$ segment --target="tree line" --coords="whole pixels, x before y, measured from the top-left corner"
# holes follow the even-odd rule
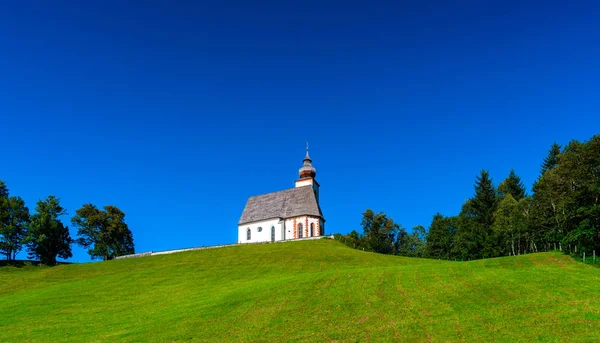
[[[116,207],[110,205],[100,209],[91,204],[84,204],[71,219],[71,224],[77,229],[76,238],[71,237],[68,226],[63,224],[59,217],[67,215],[67,211],[60,204],[60,199],[52,195],[38,201],[33,214],[31,214],[23,199],[18,196],[11,196],[5,182],[0,180],[0,254],[4,255],[8,261],[16,259],[18,253],[25,248],[28,253],[28,258],[37,260],[46,265],[55,265],[58,258],[67,259],[72,257],[71,245],[77,244],[87,249],[92,259],[113,259],[117,256],[135,253],[132,233],[125,222],[125,213]]]
[[[383,213],[376,214],[368,208],[363,214],[361,234],[355,231],[346,236],[338,235],[339,239],[352,247],[381,253],[451,260],[466,260],[515,255],[541,251],[558,250],[573,254],[590,256],[600,250],[600,135],[596,135],[588,141],[573,140],[564,147],[554,142],[542,163],[540,173],[532,188],[532,194],[527,194],[524,184],[514,170],[496,186],[487,170],[482,170],[475,180],[473,196],[464,202],[458,215],[448,217],[439,213],[435,214],[427,231],[421,226],[416,226],[411,234]]]

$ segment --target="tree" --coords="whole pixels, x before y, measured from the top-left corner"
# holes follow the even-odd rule
[[[477,221],[477,214],[473,206],[473,199],[468,199],[462,206],[461,211],[458,216],[450,218],[455,228],[455,237],[451,248],[450,255],[453,258],[464,261],[466,260],[482,258],[485,245],[488,234]]]
[[[558,159],[561,152],[561,146],[555,142],[554,142],[550,149],[546,158],[545,157],[541,166],[541,173],[543,174],[547,171],[553,169],[557,166],[558,162]]]
[[[425,251],[425,256],[432,258],[443,259],[450,259],[453,245],[456,234],[456,227],[454,218],[443,217],[440,213],[434,214],[427,236],[427,241]]]
[[[477,225],[473,228],[477,231],[476,235],[480,240],[475,243],[482,247],[478,250],[481,255],[474,258],[485,257],[493,257],[494,243],[492,233],[492,227],[494,219],[493,215],[497,207],[498,202],[497,193],[488,172],[483,169],[478,177],[477,175],[475,186],[475,195],[470,201],[470,205],[474,220]]]
[[[556,174],[555,186],[563,192],[562,205],[565,213],[564,217],[566,232],[561,242],[576,247],[576,251],[585,251],[590,252],[600,247],[600,135],[596,135],[586,142],[571,141],[565,148],[559,157],[558,163],[552,171],[545,174]]]
[[[60,199],[53,196],[49,196],[44,200],[37,201],[35,212],[31,218],[30,229],[26,241],[30,257],[39,259],[43,264],[50,265],[55,265],[58,257],[65,259],[72,257],[71,246],[72,240],[69,233],[68,227],[64,226],[59,217],[66,214],[66,210],[60,205]]]
[[[88,249],[89,255],[94,259],[102,259],[104,260],[113,259],[117,256],[125,255],[134,253],[134,246],[132,234],[124,220],[125,216],[124,212],[114,206],[105,206],[103,210],[98,209],[94,204],[84,204],[82,208],[76,211],[76,215],[71,220],[72,224],[77,228],[78,244]]]
[[[600,135],[596,135],[586,142],[572,141],[561,151],[558,145],[554,144],[542,167],[542,174],[534,185],[533,201],[531,205],[533,222],[538,234],[544,237],[546,249],[555,244],[561,245],[569,252],[593,251],[600,248]]]
[[[471,205],[475,216],[475,220],[486,228],[490,228],[493,223],[493,214],[496,209],[498,201],[497,202],[496,191],[493,185],[492,180],[489,176],[489,172],[483,169],[478,177],[477,175],[475,186],[475,194],[471,201]]]
[[[403,256],[416,257],[423,257],[425,248],[425,242],[427,233],[425,228],[420,225],[413,227],[412,233],[408,234],[403,230],[401,230],[405,232],[399,234],[399,239],[397,240],[402,242],[399,245],[398,254]]]
[[[498,192],[501,198],[508,194],[510,194],[517,202],[526,196],[526,192],[525,187],[520,178],[514,171],[515,170],[511,169],[507,178],[503,181],[502,181],[498,187]]]
[[[371,209],[367,209],[363,214],[361,225],[363,229],[363,234],[357,242],[356,241],[357,246],[373,252],[388,254],[396,254],[398,250],[398,238],[405,232],[403,228],[391,218],[382,212],[375,214]]]
[[[9,191],[4,181],[0,180],[0,198],[5,198],[9,196]]]
[[[519,224],[522,220],[519,214],[518,203],[509,192],[504,197],[500,203],[495,213],[495,218],[493,228],[497,243],[496,250],[497,255],[515,255],[518,250],[517,242],[520,240],[519,231]]]
[[[29,211],[24,202],[20,197],[13,196],[9,198],[7,193],[6,196],[0,197],[0,252],[5,255],[7,260],[12,260],[16,259],[16,255],[21,251],[27,234],[28,226],[30,219]]]

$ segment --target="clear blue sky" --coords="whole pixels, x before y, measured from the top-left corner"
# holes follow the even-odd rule
[[[149,4],[120,1],[104,1],[63,4],[46,1],[12,1],[0,6],[0,178],[6,181],[12,194],[22,196],[32,211],[36,201],[51,194],[59,197],[71,217],[82,204],[115,205],[125,211],[137,252],[236,242],[236,224],[249,196],[293,187],[304,153],[305,142],[309,140],[329,233],[358,230],[362,212],[367,208],[385,212],[407,228],[420,224],[428,226],[435,212],[453,216],[472,193],[474,179],[482,168],[488,169],[497,185],[513,167],[529,189],[552,142],[566,143],[572,139],[584,140],[600,132],[600,6],[592,2],[460,1],[421,4],[404,3],[297,1],[181,2],[165,1]],[[75,247],[73,261],[89,261],[85,250]]]

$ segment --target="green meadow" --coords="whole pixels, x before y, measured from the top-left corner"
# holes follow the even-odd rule
[[[600,342],[600,269],[585,265],[559,253],[543,253],[466,262],[453,262],[382,255],[350,249],[335,240],[323,240],[240,246],[86,264],[61,265],[54,267],[0,267],[0,342],[403,342]]]

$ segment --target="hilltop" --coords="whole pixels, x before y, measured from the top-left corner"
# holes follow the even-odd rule
[[[544,253],[466,262],[453,262],[382,255],[351,249],[331,239],[280,244],[248,245],[87,264],[62,265],[54,267],[0,267],[0,342],[120,342],[152,341],[163,342],[274,342],[293,341],[308,342],[403,341],[436,342],[458,341],[469,342],[524,342],[599,341],[600,334],[600,270],[577,262],[559,253]]]

